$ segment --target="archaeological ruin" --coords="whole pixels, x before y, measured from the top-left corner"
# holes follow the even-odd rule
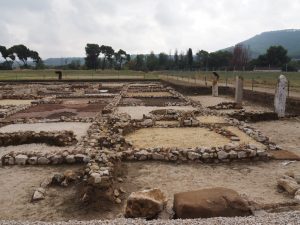
[[[300,119],[297,113],[288,107],[285,76],[280,76],[277,90],[271,105],[253,101],[243,89],[243,78],[236,77],[236,85],[233,90],[218,87],[219,74],[214,76],[213,85],[206,90],[199,87],[188,88],[187,84],[174,81],[160,80],[152,80],[69,82],[64,81],[24,82],[0,82],[0,204],[0,221],[44,221],[51,222],[74,220],[78,221],[123,219],[129,221],[133,219],[150,220],[169,220],[220,217],[249,217],[264,213],[287,213],[300,209],[300,158],[299,147]]]

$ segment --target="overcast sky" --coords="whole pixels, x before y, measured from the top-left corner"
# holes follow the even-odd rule
[[[156,52],[173,52],[176,48],[180,51],[185,51],[190,47],[195,51],[202,49],[213,51],[230,46],[265,31],[295,28],[299,28],[300,22],[300,0],[0,0],[0,45],[9,46],[22,43],[39,52],[42,58],[53,57],[84,56],[84,48],[87,43],[94,43],[110,45],[116,50],[122,48],[130,54]]]

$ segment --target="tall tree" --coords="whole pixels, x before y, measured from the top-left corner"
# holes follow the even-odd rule
[[[115,58],[118,65],[118,69],[122,69],[123,62],[127,60],[127,54],[124,50],[120,49],[119,51],[115,53]]]
[[[146,61],[146,65],[148,69],[148,70],[153,71],[158,69],[158,60],[156,56],[153,51],[150,53],[151,54],[147,56]]]
[[[281,46],[271,46],[267,51],[266,56],[268,63],[272,66],[278,66],[278,67],[283,65],[289,62],[290,60],[290,59],[287,55],[288,51],[284,48]]]
[[[179,60],[178,51],[176,48],[174,56],[174,69],[178,69],[179,67]]]
[[[198,66],[201,68],[199,69],[204,69],[204,67],[207,71],[209,64],[208,66],[209,54],[208,52],[204,50],[200,50],[200,51],[196,53]]]
[[[193,66],[193,53],[191,48],[189,48],[187,52],[187,66],[189,70],[192,70]]]
[[[29,57],[30,59],[30,51],[25,45],[19,44],[21,45],[15,45],[10,48],[10,50],[11,52],[16,54],[20,61],[21,60],[23,62],[23,66],[26,67],[27,67],[27,61]]]
[[[250,58],[250,53],[249,48],[246,47],[242,44],[237,44],[234,48],[233,52],[232,63],[232,67],[235,69],[241,70],[242,69],[246,69],[244,68],[248,65]]]
[[[113,57],[115,53],[112,47],[111,46],[107,46],[103,45],[100,48],[100,52],[102,53],[104,57],[102,65],[102,69],[105,69],[106,67],[106,60],[108,61],[109,65],[110,68],[112,64]]]
[[[158,57],[158,62],[159,68],[160,70],[164,70],[168,69],[169,60],[167,59],[169,59],[168,55],[164,53],[160,53]]]
[[[85,48],[86,53],[85,64],[88,69],[94,69],[96,70],[98,68],[99,64],[98,58],[100,54],[100,48],[98,44],[87,44]]]

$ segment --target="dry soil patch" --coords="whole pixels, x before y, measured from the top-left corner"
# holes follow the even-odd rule
[[[39,132],[44,131],[49,132],[66,130],[69,131],[73,131],[76,136],[77,140],[81,139],[82,136],[86,135],[87,131],[91,124],[90,123],[72,122],[58,122],[56,123],[43,123],[23,124],[11,124],[0,128],[0,132],[5,133],[15,132],[20,131],[24,132],[25,131],[32,131]]]
[[[211,147],[223,146],[229,143],[229,139],[221,135],[204,128],[144,128],[136,131],[126,136],[127,140],[131,141],[136,148],[159,147],[166,147],[164,148],[172,147],[189,148],[202,146]]]
[[[152,106],[154,107],[148,106],[126,106],[122,107],[118,107],[117,109],[119,113],[126,113],[130,115],[132,119],[142,119],[144,114],[147,115],[152,111],[157,110],[166,109],[170,109],[186,111],[190,111],[195,110],[195,108],[191,106],[174,106],[158,107]]]

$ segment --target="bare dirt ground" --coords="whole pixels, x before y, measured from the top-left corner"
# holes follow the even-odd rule
[[[229,127],[223,127],[227,130],[231,132],[237,136],[238,136],[240,140],[239,143],[244,144],[250,144],[255,145],[259,147],[265,147],[264,145],[258,142],[236,127],[232,126],[227,126]]]
[[[200,103],[203,107],[207,107],[214,106],[223,102],[234,102],[234,98],[233,98],[229,96],[221,96],[215,97],[208,95],[199,95],[195,96],[187,96],[192,100],[200,102]],[[273,110],[268,107],[262,106],[261,105],[257,105],[251,102],[247,101],[243,101],[243,108],[247,111],[271,111]],[[218,110],[221,111],[227,112],[231,111],[235,111],[233,110]]]
[[[170,109],[186,111],[190,111],[195,109],[194,107],[190,106],[168,106],[164,107],[146,106],[126,106],[122,107],[118,107],[117,110],[120,113],[126,113],[130,115],[132,119],[142,119],[144,114],[146,115],[150,113],[151,111],[161,109]]]
[[[213,116],[207,115],[209,116],[200,116],[195,118],[201,123],[208,124],[219,124],[226,123],[225,119],[224,118],[224,117],[217,116]]]
[[[98,113],[104,108],[106,104],[42,104],[30,108],[22,112],[17,113],[9,117],[8,119],[29,118],[41,118],[56,119],[61,117],[62,116],[69,116],[88,117],[92,117],[96,115]]]
[[[133,143],[133,146],[138,148],[157,147],[172,147],[189,148],[203,146],[209,147],[213,147],[222,146],[227,144],[231,141],[229,139],[223,136],[204,128],[146,128],[144,129],[140,129],[124,137],[128,140]]]
[[[55,173],[62,173],[68,169],[78,169],[80,166],[31,167],[16,167],[0,168],[0,177],[1,181],[0,190],[0,219],[10,220],[37,221],[58,221],[75,220],[110,219],[115,218],[122,211],[121,206],[117,205],[112,206],[112,205],[105,202],[98,202],[89,206],[83,205],[79,200],[78,190],[80,185],[71,186],[66,188],[60,187],[51,187],[46,190],[46,198],[42,201],[31,203],[31,198],[34,190],[38,187],[45,177]]]
[[[33,131],[37,132],[44,131],[49,132],[56,131],[60,131],[64,130],[73,131],[76,136],[77,139],[80,140],[82,136],[86,135],[87,133],[88,128],[90,127],[91,123],[71,122],[58,122],[56,123],[43,123],[23,124],[11,124],[0,128],[0,132],[4,133],[7,132],[28,131]]]
[[[0,103],[1,106],[6,105],[30,105],[32,100],[24,100],[8,99],[2,99],[1,98]]]
[[[250,125],[258,129],[264,133],[262,134],[264,134],[270,138],[270,140],[274,142],[284,149],[289,150],[295,153],[300,156],[300,119],[298,116],[297,118],[293,118],[280,120],[276,121],[268,121],[253,123]]]
[[[80,104],[87,104],[92,101],[97,101],[101,104],[108,104],[108,102],[112,99],[110,98],[99,98],[101,99],[97,98],[66,98],[68,99],[63,99],[63,104],[69,104],[73,105]]]
[[[169,97],[173,95],[169,92],[128,92],[126,95],[129,97]]]
[[[176,98],[149,98],[151,97],[143,98],[129,98],[125,97],[127,98],[122,98],[121,103],[120,105],[124,105],[125,106],[132,103],[137,104],[143,103],[144,106],[159,106],[163,107],[164,106],[168,103],[175,103],[184,102],[183,100]]]
[[[281,161],[272,161],[270,162],[249,162],[213,165],[201,164],[175,164],[159,162],[152,162],[146,163],[142,162],[126,163],[127,175],[125,175],[127,178],[123,186],[126,191],[133,191],[142,190],[146,188],[160,188],[167,196],[169,200],[167,205],[172,206],[174,193],[185,191],[196,190],[204,188],[221,187],[230,188],[238,192],[247,196],[251,200],[261,204],[270,203],[279,203],[292,201],[293,197],[286,194],[277,192],[277,179],[287,171],[294,171],[296,172],[300,170],[300,161],[284,166]]]
[[[18,153],[29,153],[27,152],[34,153],[47,153],[58,152],[62,152],[66,150],[73,150],[74,147],[73,146],[63,147],[49,146],[45,144],[23,144],[25,145],[12,146],[0,147],[0,157],[1,157],[11,152]]]
[[[271,162],[263,162],[220,164],[216,165],[192,164],[176,164],[156,162],[150,162],[146,163],[142,162],[128,163],[123,164],[120,175],[124,181],[123,183],[118,183],[127,193],[120,198],[126,199],[131,192],[156,187],[161,189],[168,196],[168,208],[172,207],[173,195],[178,192],[214,187],[225,187],[233,189],[246,196],[251,200],[261,204],[272,203],[292,202],[292,197],[284,193],[278,193],[276,186],[276,179],[288,171],[300,171],[300,161],[284,166],[281,161],[273,161]],[[80,203],[78,192],[80,189],[80,184],[66,188],[56,187],[51,187],[46,190],[46,196],[45,200],[34,203],[30,202],[33,191],[40,185],[44,178],[54,173],[61,173],[68,169],[77,169],[81,166],[71,166],[19,167],[15,166],[11,167],[0,168],[0,178],[3,182],[0,186],[0,219],[10,220],[43,221],[91,220],[96,219],[110,219],[121,217],[125,201],[118,205],[96,200],[93,204],[87,205]]]

